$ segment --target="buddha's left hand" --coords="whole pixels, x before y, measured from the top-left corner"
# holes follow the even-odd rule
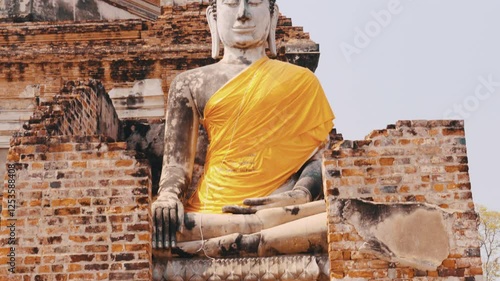
[[[295,189],[293,190],[260,198],[249,198],[244,200],[243,204],[249,206],[247,207],[232,205],[223,207],[222,211],[225,213],[242,214],[251,214],[255,213],[260,210],[270,208],[291,206],[292,205],[298,205],[306,203],[311,201],[311,197],[310,193],[305,190],[301,189]]]

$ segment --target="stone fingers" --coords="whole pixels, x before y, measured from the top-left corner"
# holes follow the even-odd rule
[[[153,237],[153,247],[156,248],[162,248],[163,230],[162,209],[161,207],[157,207],[159,208],[155,208],[154,215],[154,223],[153,232],[154,230]]]
[[[169,214],[170,216],[169,208],[163,208],[162,212],[163,218],[163,226],[164,226],[162,238],[162,247],[165,249],[169,249],[170,247],[170,223]]]
[[[153,221],[153,233],[152,242],[153,249],[169,249],[177,246],[177,239],[176,234],[179,227],[183,220],[178,220],[183,214],[184,210],[182,206],[174,205],[167,205],[165,206],[161,206],[154,208]]]
[[[169,223],[170,221],[169,228],[169,232],[170,246],[173,247],[171,248],[176,247],[176,234],[178,226],[177,208],[173,208],[169,210]]]

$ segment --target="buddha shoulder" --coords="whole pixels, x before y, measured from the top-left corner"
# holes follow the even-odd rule
[[[206,89],[212,88],[215,86],[219,86],[227,82],[228,78],[228,70],[223,67],[219,64],[213,64],[193,69],[183,72],[177,75],[171,84],[171,91],[180,91],[188,89],[192,93],[194,94],[202,92]]]
[[[305,67],[300,66],[287,62],[285,62],[277,60],[272,60],[271,68],[275,69],[274,73],[280,73],[280,75],[279,75],[282,79],[286,79],[286,80],[294,78],[308,78],[312,79],[316,77],[314,73],[309,69]],[[274,71],[270,71],[271,74]]]

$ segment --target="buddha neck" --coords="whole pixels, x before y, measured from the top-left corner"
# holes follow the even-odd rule
[[[249,65],[258,60],[264,56],[266,56],[265,49],[263,46],[252,48],[242,49],[231,47],[224,46],[224,55],[221,62],[227,64],[234,64]]]

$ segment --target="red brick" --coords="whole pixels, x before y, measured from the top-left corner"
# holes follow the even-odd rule
[[[360,176],[364,176],[364,172],[362,170],[356,169],[342,169],[341,173],[343,177]]]
[[[373,275],[375,273],[371,270],[353,270],[348,272],[348,276],[352,278],[373,278]]]
[[[389,158],[380,158],[379,161],[380,165],[385,166],[392,166],[394,164],[395,158],[391,158],[393,157]]]
[[[125,167],[132,166],[134,161],[132,160],[119,160],[115,162],[116,167]]]
[[[107,245],[86,245],[84,249],[85,249],[86,252],[107,252],[109,248],[109,246]]]
[[[443,137],[444,136],[464,136],[465,134],[464,130],[462,129],[456,129],[446,128],[442,130]]]

